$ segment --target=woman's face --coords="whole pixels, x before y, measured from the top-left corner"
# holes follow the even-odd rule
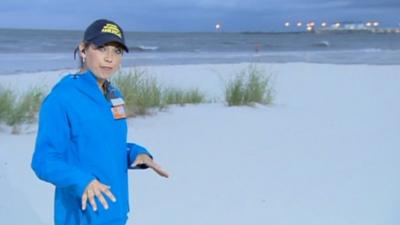
[[[79,46],[81,56],[84,61],[84,69],[90,69],[98,79],[102,79],[104,80],[110,78],[118,69],[121,63],[122,58],[123,54],[123,50],[118,43],[108,43],[103,46],[98,46],[91,44],[86,49],[83,43]]]

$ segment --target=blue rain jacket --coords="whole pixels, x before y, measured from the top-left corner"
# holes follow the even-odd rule
[[[145,148],[133,143],[127,143],[127,128],[126,119],[114,119],[111,109],[112,105],[109,98],[115,98],[122,97],[119,91],[109,84],[106,98],[98,87],[96,78],[90,70],[81,74],[67,75],[56,85],[42,103],[39,118],[39,127],[31,166],[39,178],[55,185],[55,204],[54,219],[56,225],[95,224],[107,224],[117,219],[126,220],[129,209],[128,186],[128,170],[138,154],[150,154]],[[85,211],[81,210],[81,197],[86,187],[93,179],[97,179],[102,183],[111,186],[111,191],[118,200],[114,203],[104,194],[105,199],[109,201],[109,209],[105,210],[96,197],[97,211],[93,211],[89,201]]]

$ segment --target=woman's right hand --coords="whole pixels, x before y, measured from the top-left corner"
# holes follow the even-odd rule
[[[88,199],[92,207],[95,212],[97,210],[97,206],[95,200],[95,196],[98,199],[106,210],[110,207],[109,206],[106,200],[103,195],[104,194],[110,199],[114,202],[116,202],[116,199],[110,190],[112,188],[111,187],[101,183],[96,179],[94,179],[89,183],[84,192],[81,199],[82,199],[82,210],[86,210],[87,203]]]

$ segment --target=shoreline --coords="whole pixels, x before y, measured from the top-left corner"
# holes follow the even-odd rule
[[[225,65],[230,64],[228,65],[235,64],[303,64],[330,65],[344,66],[348,65],[363,66],[400,66],[400,62],[398,63],[337,63],[315,62],[305,62],[301,61],[285,62],[264,62],[244,61],[239,62],[231,62],[233,63],[225,62],[205,63],[201,62],[197,63],[169,63],[161,64],[163,63],[157,64],[141,64],[129,66],[125,67],[129,69],[136,68],[150,67],[173,66],[183,66],[204,65]],[[6,73],[0,73],[0,78],[4,76],[15,76],[27,74],[37,74],[51,72],[57,73],[58,72],[79,70],[72,68],[61,68],[57,69],[42,70],[28,71],[22,71]]]
[[[205,63],[201,62],[197,63],[176,63],[154,64],[140,64],[129,66],[123,66],[123,70],[135,68],[150,67],[163,67],[186,66],[204,66],[202,65],[211,66],[237,65],[246,64],[270,65],[290,65],[294,64],[315,65],[319,65],[342,66],[400,66],[400,62],[395,64],[383,64],[385,63],[380,64],[360,63],[337,63],[315,62],[305,62],[301,61],[289,62],[262,62],[252,61],[248,61],[232,62],[209,62]],[[0,74],[0,78],[4,76],[12,76],[32,74],[39,74],[49,72],[55,72],[53,73],[61,72],[78,70],[78,68],[74,68],[65,68],[44,70],[32,71],[24,71],[12,73],[6,73]]]
[[[295,64],[302,63],[306,64],[327,65],[346,66],[350,65],[365,66],[400,66],[400,61],[397,63],[353,63],[341,63],[337,62],[337,63],[333,62],[329,63],[325,62],[309,62],[299,61],[283,62],[279,61],[275,62],[257,62],[249,60],[250,61],[230,62],[216,62],[214,63],[210,62],[206,63],[202,62],[194,63],[164,63],[152,64],[150,63],[146,64],[130,65],[125,68],[146,67],[172,66],[182,66],[205,65],[215,65],[238,64]],[[74,68],[58,68],[60,69],[38,70],[31,70],[14,72],[6,73],[0,73],[0,78],[4,76],[15,76],[27,74],[46,73],[51,72],[68,71],[79,70]]]
[[[367,49],[343,50],[331,50],[323,48],[311,51],[278,51],[263,49],[258,52],[254,50],[234,52],[198,52],[194,51],[190,52],[177,52],[173,53],[165,52],[142,52],[129,54],[123,57],[123,65],[127,67],[140,66],[174,66],[178,65],[227,64],[252,63],[280,64],[295,63],[329,64],[340,65],[400,65],[400,50],[381,49],[372,47]],[[40,53],[21,53],[17,54],[5,53],[0,53],[1,62],[0,63],[0,76],[4,76],[16,74],[32,73],[63,70],[70,70],[78,66],[78,61],[72,59],[72,53],[56,53],[52,54],[48,53],[44,54]],[[15,65],[19,65],[17,69]]]

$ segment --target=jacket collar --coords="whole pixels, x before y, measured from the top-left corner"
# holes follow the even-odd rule
[[[103,94],[98,85],[97,79],[96,77],[91,70],[86,70],[86,71],[79,73],[75,74],[75,77],[79,80],[77,87],[80,91],[94,100],[102,104],[106,103],[109,104],[109,102]]]

